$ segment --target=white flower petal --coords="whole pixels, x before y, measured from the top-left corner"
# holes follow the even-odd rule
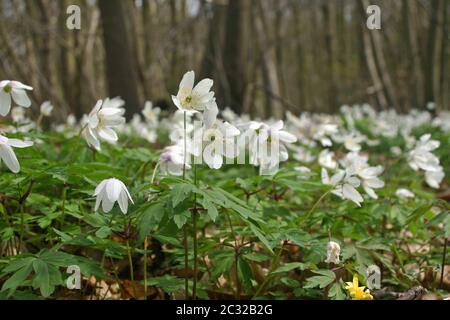
[[[120,209],[121,209],[122,213],[126,214],[128,210],[128,199],[127,194],[123,189],[120,193],[118,201]]]
[[[348,184],[344,184],[342,190],[343,197],[352,201],[358,205],[358,206],[362,206],[359,204],[364,201],[361,195],[352,185]]]
[[[8,145],[13,147],[20,148],[24,148],[32,146],[34,143],[31,141],[24,141],[17,139],[8,139]]]
[[[3,161],[4,161],[6,166],[14,173],[18,173],[20,170],[20,165],[15,154],[13,150],[9,145],[1,144],[0,145],[0,156]]]
[[[2,116],[6,116],[9,112],[11,108],[11,95],[7,93],[0,89],[0,115]]]
[[[27,108],[31,106],[31,102],[26,93],[24,89],[15,89],[13,88],[11,92],[11,95],[15,103],[19,105],[20,106]]]
[[[195,75],[194,71],[190,71],[186,73],[185,73],[180,83],[179,88],[181,90],[192,90],[194,85]]]
[[[194,87],[193,92],[198,95],[203,96],[209,93],[210,90],[213,85],[213,80],[207,78],[202,80]]]
[[[118,180],[114,179],[109,179],[106,185],[106,193],[109,200],[113,202],[118,200],[120,192],[121,192],[121,186]]]

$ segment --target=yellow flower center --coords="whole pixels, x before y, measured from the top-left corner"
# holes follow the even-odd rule
[[[3,90],[5,91],[3,92],[10,93],[11,93],[12,89],[13,88],[9,85],[6,85]]]

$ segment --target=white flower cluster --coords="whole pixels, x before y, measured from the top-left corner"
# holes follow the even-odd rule
[[[19,106],[18,108],[22,107],[27,108],[31,106],[31,102],[26,93],[26,90],[30,91],[34,89],[17,81],[3,80],[5,81],[0,81],[0,116],[6,116],[9,112],[13,101]],[[20,170],[20,165],[12,147],[21,148],[29,147],[33,145],[33,142],[29,141],[24,141],[17,139],[10,139],[0,134],[0,158],[13,173],[18,173]],[[14,108],[16,114],[20,119],[20,113]]]
[[[178,95],[172,97],[173,102],[179,110],[174,116],[171,126],[171,140],[175,144],[165,149],[160,158],[162,171],[174,175],[182,175],[185,159],[186,163],[185,168],[190,170],[191,156],[197,161],[202,159],[211,169],[218,169],[222,167],[225,159],[233,159],[238,157],[238,163],[244,164],[246,151],[248,151],[250,164],[260,167],[261,174],[272,174],[276,172],[280,161],[286,161],[288,157],[286,145],[297,141],[296,137],[283,130],[284,125],[283,120],[267,124],[262,122],[250,121],[243,121],[244,117],[239,117],[227,108],[223,113],[223,117],[229,121],[218,120],[218,109],[212,89],[213,81],[209,79],[204,79],[194,86],[195,73],[190,71],[184,75],[179,87]],[[199,124],[192,124],[192,117],[198,114],[203,121]]]
[[[108,98],[103,101],[101,100],[97,101],[95,106],[88,116],[84,116],[82,120],[83,129],[82,133],[89,145],[97,150],[101,150],[101,139],[109,143],[114,143],[118,141],[117,133],[113,129],[126,122],[123,116],[125,112],[123,106],[125,103],[122,99],[116,98],[110,99]]]
[[[440,146],[440,142],[435,140],[431,140],[431,134],[425,134],[416,142],[412,150],[409,151],[408,156],[408,161],[409,165],[413,170],[417,171],[421,170],[425,171],[425,180],[428,185],[433,188],[438,188],[445,175],[442,167],[439,160],[432,152]]]
[[[384,186],[384,182],[377,177],[383,172],[383,166],[370,166],[368,163],[368,157],[353,152],[347,154],[346,157],[339,162],[341,168],[338,169],[334,175],[330,178],[327,169],[322,168],[322,182],[325,184],[334,186],[332,193],[344,199],[350,200],[360,206],[364,199],[357,189],[357,188],[361,186],[369,197],[377,200],[378,197],[374,190]]]

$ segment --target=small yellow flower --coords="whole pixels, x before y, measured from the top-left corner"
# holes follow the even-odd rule
[[[370,290],[368,289],[364,290],[366,286],[363,286],[359,287],[359,283],[357,275],[354,275],[353,280],[353,282],[346,282],[347,285],[346,285],[345,289],[349,291],[350,296],[355,300],[373,300],[373,296],[370,294]]]

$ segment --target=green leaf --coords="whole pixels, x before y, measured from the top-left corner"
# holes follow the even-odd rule
[[[346,299],[346,295],[345,293],[342,289],[342,287],[340,283],[336,282],[330,288],[328,293],[328,297],[333,299],[334,300],[344,300]]]
[[[140,241],[143,241],[145,237],[149,235],[151,231],[156,229],[161,220],[165,213],[166,209],[164,203],[160,202],[153,204],[141,213],[138,218],[138,223],[139,237]]]
[[[173,216],[173,219],[178,228],[181,229],[186,223],[190,215],[189,216],[189,212],[185,211],[184,212],[177,214]]]
[[[444,229],[445,237],[448,238],[450,237],[450,214],[447,214],[447,216],[444,221]]]
[[[183,201],[189,197],[192,191],[192,185],[185,183],[181,183],[174,186],[170,193],[171,195],[173,208],[174,208]]]
[[[48,265],[43,261],[39,259],[36,259],[33,263],[33,267],[36,274],[33,280],[32,284],[34,288],[39,288],[41,293],[43,297],[49,297],[54,290],[54,288],[50,283],[50,277]]]
[[[76,264],[76,257],[70,254],[63,252],[51,251],[47,251],[39,255],[39,258],[49,264],[59,267],[66,267],[73,264]]]
[[[272,249],[268,240],[256,226],[250,223],[249,222],[250,228],[255,235],[272,254],[274,254],[273,250]]]
[[[155,286],[160,288],[165,292],[169,293],[169,294],[183,289],[184,287],[184,279],[175,277],[170,275],[163,275],[165,276],[157,277],[153,277],[149,279],[147,283],[151,286]]]
[[[181,246],[181,244],[179,240],[173,237],[168,236],[158,234],[160,235],[153,235],[153,237],[162,243],[166,243],[171,244],[175,246]]]
[[[110,227],[104,226],[101,227],[101,228],[96,231],[95,235],[99,238],[103,239],[107,238],[111,234],[111,230]]]
[[[279,267],[270,274],[279,274],[288,272],[295,269],[305,270],[307,266],[303,263],[298,262],[295,262],[291,263],[287,263],[282,266]]]
[[[214,223],[215,222],[218,215],[218,212],[214,204],[207,200],[208,199],[203,198],[202,203],[203,209],[204,207],[207,211],[208,215],[211,219]]]
[[[240,257],[238,260],[238,273],[239,281],[244,284],[245,287],[250,288],[252,285],[253,274],[251,269],[249,263]]]
[[[260,253],[250,253],[243,256],[248,260],[258,262],[262,262],[266,261],[270,259],[270,257],[264,254]]]
[[[7,274],[18,270],[28,265],[31,265],[35,258],[34,256],[26,256],[28,257],[23,257],[17,258],[11,261],[2,271]]]
[[[314,276],[307,279],[304,288],[313,288],[318,287],[322,289],[329,285],[331,283],[336,279],[335,273],[329,270],[314,270],[313,272],[317,274],[319,274],[319,276]]]
[[[3,284],[2,291],[4,291],[10,289],[10,294],[11,294],[15,291],[17,287],[21,286],[26,280],[32,271],[33,269],[33,263],[34,259],[32,260],[28,260],[28,263],[23,266],[23,267],[19,269]]]
[[[407,218],[405,224],[408,225],[413,222],[415,221],[428,212],[432,206],[431,204],[426,204],[428,205],[423,205],[414,210]]]

